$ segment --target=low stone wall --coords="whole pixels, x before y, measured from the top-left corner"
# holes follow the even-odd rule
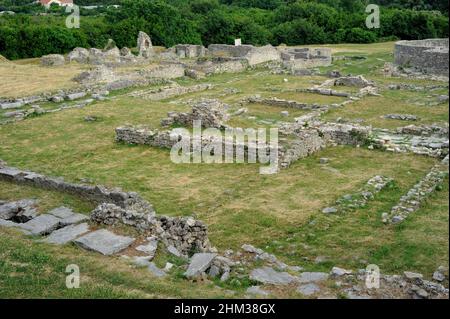
[[[207,235],[207,228],[205,224],[190,217],[179,217],[157,216],[151,215],[143,212],[139,212],[132,210],[127,210],[113,204],[104,203],[98,206],[91,214],[91,220],[101,224],[110,225],[124,224],[136,228],[142,232],[151,234],[156,236],[167,246],[173,246],[182,254],[187,256],[195,252],[202,252],[209,251],[210,247],[210,243]]]
[[[395,44],[394,55],[395,63],[396,65],[408,68],[414,68],[424,73],[437,75],[448,76],[449,70],[449,40],[448,39],[432,39],[408,41],[400,41]]]
[[[248,64],[244,59],[226,58],[218,57],[211,60],[199,60],[194,64],[189,67],[195,70],[201,72],[207,75],[215,74],[228,73],[237,73],[242,72],[248,68]]]
[[[326,146],[324,139],[320,136],[317,130],[311,129],[313,130],[307,130],[301,131],[295,134],[295,138],[284,143],[283,143],[279,150],[279,164],[280,168],[287,168],[294,162],[302,158],[304,158],[320,150]]]
[[[31,185],[35,187],[49,189],[66,192],[86,199],[95,203],[109,203],[114,204],[124,209],[132,209],[149,213],[154,214],[154,210],[151,204],[140,197],[137,193],[131,192],[125,192],[118,188],[114,189],[109,189],[101,185],[93,186],[66,182],[61,178],[48,177],[43,175],[28,171],[24,171],[13,167],[4,166],[0,168],[0,178],[9,181],[21,184]]]
[[[299,109],[310,110],[320,109],[323,108],[327,108],[327,106],[315,104],[300,103],[300,102],[281,99],[275,98],[277,97],[267,98],[262,98],[259,96],[251,96],[246,98],[241,102],[246,103],[256,103],[263,104],[271,106],[275,106],[279,107]]]
[[[174,47],[175,54],[180,58],[196,58],[205,56],[207,51],[205,47],[201,45],[180,44]]]
[[[316,128],[327,143],[332,143],[340,145],[349,145],[356,146],[365,144],[369,139],[372,132],[372,128],[368,126],[364,126],[353,124],[344,124],[330,123],[326,123],[318,126]]]
[[[281,53],[281,57],[284,66],[293,70],[304,69],[316,67],[321,66],[329,66],[332,62],[332,58],[331,49],[327,48],[280,48]]]
[[[442,184],[444,180],[449,174],[449,158],[448,154],[440,163],[436,164],[424,178],[411,189],[410,189],[406,195],[402,196],[398,204],[392,208],[391,213],[383,213],[382,218],[383,222],[396,224],[402,222],[410,214],[418,210],[429,195],[435,191],[438,186]]]
[[[41,188],[65,192],[69,193],[100,205],[91,212],[91,221],[108,225],[114,225],[121,223],[135,228],[142,232],[155,235],[167,245],[172,245],[183,254],[187,255],[196,251],[208,251],[210,247],[206,225],[201,222],[189,217],[177,217],[157,216],[151,204],[134,192],[125,192],[118,188],[110,189],[100,185],[92,186],[65,182],[62,178],[49,177],[29,171],[25,171],[12,167],[8,167],[4,162],[0,161],[0,179]]]
[[[199,85],[188,86],[190,87],[178,86],[171,86],[155,89],[137,91],[130,93],[130,96],[142,98],[154,101],[156,101],[178,96],[190,93],[198,92],[210,89],[214,87],[210,84],[197,84]]]

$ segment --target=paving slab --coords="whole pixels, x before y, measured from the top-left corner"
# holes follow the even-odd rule
[[[133,243],[135,239],[130,237],[123,236],[117,235],[105,229],[101,229],[88,234],[78,238],[74,242],[85,249],[95,251],[100,253],[104,255],[111,255],[119,252],[123,250],[129,246]]]
[[[320,287],[317,285],[313,283],[307,283],[309,284],[304,284],[299,286],[297,290],[297,292],[298,292],[305,296],[310,296],[320,292]]]
[[[273,268],[269,267],[258,268],[253,270],[250,274],[250,279],[265,284],[282,285],[286,285],[297,281],[297,278],[293,276],[286,272],[276,272]]]
[[[88,216],[81,214],[73,212],[73,210],[69,208],[62,206],[57,208],[56,208],[48,212],[48,214],[50,214],[61,219],[61,223],[60,221],[61,226],[65,226],[80,223],[88,220],[89,218]]]
[[[199,275],[208,269],[211,264],[213,260],[217,255],[218,254],[212,253],[197,253],[193,255],[193,256],[187,270],[184,274],[187,278],[191,278],[195,277]]]
[[[31,220],[27,222],[22,224],[18,224],[19,227],[25,230],[30,232],[31,235],[45,235],[50,233],[59,227],[60,223],[60,219],[52,215],[46,214],[42,214]]]
[[[325,281],[329,278],[329,274],[321,272],[304,272],[300,274],[299,281],[301,283],[308,283]]]
[[[70,242],[74,240],[78,237],[88,232],[89,231],[89,227],[87,223],[82,223],[82,224],[66,226],[66,227],[56,230],[53,232],[46,238],[42,241],[49,243],[62,245]]]

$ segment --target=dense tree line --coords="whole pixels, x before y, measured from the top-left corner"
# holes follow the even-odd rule
[[[82,10],[80,29],[69,29],[65,27],[65,19],[67,15],[64,8],[53,6],[47,11],[40,6],[31,4],[29,0],[0,0],[0,10],[14,6],[22,8],[17,15],[5,15],[0,17],[0,53],[11,59],[39,56],[50,53],[64,53],[77,46],[88,47],[102,47],[109,38],[113,38],[118,46],[134,47],[136,43],[136,36],[139,30],[147,32],[152,38],[154,44],[169,47],[179,43],[188,43],[208,45],[212,43],[227,43],[232,44],[235,38],[242,38],[243,42],[258,45],[270,43],[276,45],[283,43],[289,45],[333,43],[367,43],[395,39],[419,39],[437,37],[448,37],[448,6],[442,0],[370,0],[381,5],[381,23],[379,29],[367,29],[365,25],[367,0],[110,0],[106,1],[92,0],[74,0],[79,5],[120,4],[120,8],[104,7],[92,10]]]

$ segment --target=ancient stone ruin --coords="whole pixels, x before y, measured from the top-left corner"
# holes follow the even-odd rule
[[[449,70],[449,38],[445,39],[431,39],[407,41],[400,41],[395,44],[394,56],[396,65],[405,68],[413,68],[422,73],[429,74],[448,76]]]

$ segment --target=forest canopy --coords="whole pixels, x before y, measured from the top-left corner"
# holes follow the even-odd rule
[[[362,0],[176,0],[74,0],[79,6],[99,6],[93,9],[81,7],[80,29],[70,29],[65,26],[66,13],[64,8],[53,5],[47,9],[31,0],[0,0],[0,11],[14,11],[14,15],[4,14],[0,16],[0,54],[11,59],[35,57],[50,53],[65,53],[77,46],[86,47],[103,47],[108,38],[113,38],[118,46],[132,47],[136,45],[136,37],[139,29],[151,35],[154,45],[169,47],[179,43],[187,43],[208,45],[212,43],[233,43],[235,38],[241,38],[243,43],[258,45],[270,44],[275,45],[283,44],[292,45],[334,43],[367,43],[399,39],[419,39],[441,37],[448,37],[448,2],[440,0],[373,0],[369,2],[380,4],[380,29],[368,29],[365,24],[367,14],[365,9],[369,1]],[[110,5],[119,5],[118,9]]]

